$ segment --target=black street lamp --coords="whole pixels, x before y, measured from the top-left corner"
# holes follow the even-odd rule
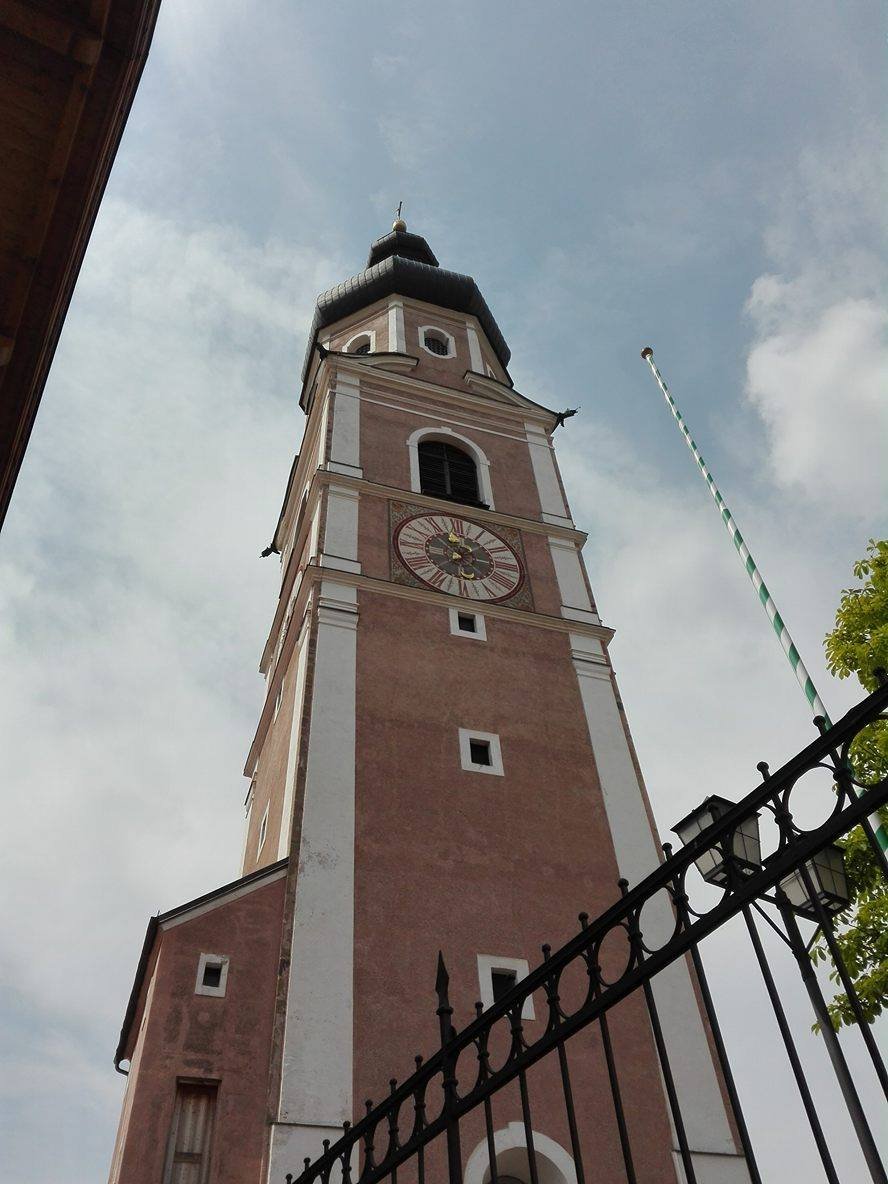
[[[721,843],[702,851],[694,862],[706,882],[721,886],[728,885],[732,872],[748,877],[761,869],[761,848],[758,819],[759,815],[755,812],[741,820],[730,836],[730,852],[726,851]],[[711,795],[672,828],[685,846],[726,814],[736,804],[718,795]]]
[[[824,999],[810,957],[810,945],[804,944],[795,916],[813,919],[828,938],[834,957],[838,955],[831,932],[831,918],[849,905],[850,896],[842,849],[830,844],[782,878],[773,897],[762,897],[778,907],[786,933],[779,933],[794,955],[820,1027],[834,1071],[874,1184],[888,1184],[878,1151]],[[743,818],[726,838],[696,855],[695,864],[706,882],[728,887],[733,877],[750,877],[762,868],[758,813]],[[831,1184],[839,1184],[783,1008],[748,905],[742,910],[809,1121]],[[713,794],[672,828],[686,846],[735,807],[734,803]],[[836,963],[851,998],[854,993],[839,956]],[[767,918],[758,904],[753,906]]]
[[[828,845],[802,866],[795,869],[779,883],[794,912],[799,915],[819,923],[822,915],[817,906],[817,901],[824,912],[831,916],[838,914],[850,904],[851,897],[842,849],[835,845]],[[815,896],[809,891],[808,884],[810,884]]]

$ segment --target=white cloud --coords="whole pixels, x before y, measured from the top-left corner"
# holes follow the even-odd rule
[[[779,490],[793,492],[818,512],[859,519],[877,515],[885,497],[885,444],[888,439],[888,403],[884,396],[888,371],[887,316],[881,294],[885,276],[884,262],[869,244],[878,239],[880,185],[877,146],[863,134],[839,153],[804,150],[774,196],[774,216],[764,238],[775,268],[753,282],[746,307],[754,332],[747,360],[747,397],[765,425],[769,474]]]
[[[882,305],[869,298],[847,298],[827,307],[807,325],[797,325],[793,305],[797,286],[766,275],[755,282],[747,308],[762,330],[747,359],[748,397],[764,421],[768,439],[768,460],[776,486],[798,492],[813,506],[857,517],[870,517],[885,496],[888,405],[885,394],[888,371],[887,313]]]
[[[42,1103],[66,1082],[100,1098],[107,1147],[97,1149],[96,1170],[106,1170],[117,1106],[105,1104],[116,1083],[110,1061],[148,916],[237,876],[244,780],[240,773],[263,689],[255,667],[275,598],[278,564],[257,558],[274,527],[289,464],[302,432],[297,403],[299,348],[316,293],[344,269],[342,263],[273,243],[255,247],[225,225],[190,228],[119,201],[107,201],[99,220],[6,526],[0,577],[0,742],[6,773],[4,880],[8,907],[0,939],[0,962],[11,1015],[30,1008],[39,1031],[61,1030],[53,1076],[41,1080]]]

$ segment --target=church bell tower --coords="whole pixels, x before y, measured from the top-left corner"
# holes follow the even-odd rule
[[[619,876],[636,883],[659,861],[657,838],[607,651],[612,632],[598,617],[551,440],[560,417],[512,386],[507,343],[473,278],[441,268],[428,243],[400,221],[371,247],[365,270],[319,297],[302,372],[303,434],[270,548],[280,555],[281,591],[260,662],[267,693],[247,759],[246,833],[240,879],[150,921],[115,1061],[129,1077],[111,1175],[112,1184],[279,1184],[363,1112],[365,1098],[384,1096],[390,1075],[408,1076],[416,1054],[434,1050],[437,1036],[432,996],[438,950],[447,955],[455,1022],[464,1022],[538,962],[543,941],[558,946],[575,932],[580,909],[594,916],[613,902]],[[654,987],[700,1184],[747,1182],[687,965],[682,961],[657,976]],[[673,1184],[681,1175],[651,1032],[642,1006],[629,999],[613,1027],[628,1123],[643,1132],[635,1153],[638,1182]],[[537,1102],[538,1145],[555,1147],[549,1181],[573,1184],[563,1112],[554,1098]],[[623,1181],[613,1123],[600,1122],[582,1132],[599,1184]],[[573,1056],[574,1090],[590,1098],[609,1098],[600,1049]],[[502,1113],[504,1129],[521,1115]]]

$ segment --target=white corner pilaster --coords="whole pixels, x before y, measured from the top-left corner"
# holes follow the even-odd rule
[[[536,423],[526,422],[524,425],[541,508],[542,519],[553,524],[573,527],[573,523],[568,514],[556,472],[552,446],[545,431]]]
[[[657,974],[652,984],[690,1144],[701,1184],[749,1184],[745,1161],[736,1152],[710,1049],[686,962],[682,958]],[[590,654],[580,657],[573,657],[599,780],[620,874],[634,885],[658,867],[659,854],[632,759],[607,661]],[[675,920],[667,900],[654,899],[645,910],[645,932],[654,948],[672,932]]]
[[[471,322],[467,321],[466,326],[470,360],[470,369],[475,373],[484,374],[484,365],[478,335],[474,326]]]
[[[322,1139],[340,1137],[342,1122],[353,1118],[353,1017],[355,746],[357,590],[352,587],[324,579],[317,602],[317,637],[298,863],[278,1116],[272,1127],[268,1181],[274,1181],[299,1168],[305,1155],[315,1158],[322,1150]]]
[[[337,373],[335,387],[330,395],[333,406],[333,430],[326,467],[330,470],[359,478],[363,476],[360,460],[360,389],[358,375]]]
[[[358,533],[359,493],[356,489],[330,484],[327,491],[326,508],[323,548],[319,556],[319,564],[324,567],[357,573],[362,570],[358,558]]]
[[[388,347],[390,352],[406,354],[406,337],[403,302],[396,299],[389,302],[388,309]]]
[[[295,661],[296,670],[294,694],[293,712],[289,742],[278,852],[278,860],[289,856],[293,821],[292,817],[296,775],[301,744],[301,731],[303,715],[308,651],[308,616],[306,615],[294,648],[291,662]]]
[[[549,545],[562,603],[561,614],[564,618],[595,624],[601,624],[599,618],[592,606],[583,574],[579,549],[572,540],[553,536],[549,536]]]

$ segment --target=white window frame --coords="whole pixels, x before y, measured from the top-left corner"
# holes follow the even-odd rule
[[[409,458],[411,491],[421,493],[421,483],[418,448],[420,443],[426,440],[435,440],[453,444],[466,450],[474,459],[477,473],[480,498],[491,510],[495,510],[490,474],[490,462],[478,444],[445,425],[429,425],[416,429],[407,439]]]
[[[365,338],[369,342],[371,354],[376,352],[376,330],[362,330],[354,335],[345,343],[342,352],[349,353],[354,353],[355,346],[363,344]]]
[[[418,330],[419,347],[433,357],[443,359],[452,359],[456,357],[456,341],[454,335],[437,325],[421,325]],[[438,354],[428,348],[425,343],[425,337],[427,332],[438,336],[447,342],[447,354]]]
[[[276,720],[280,711],[283,695],[283,679],[278,688],[274,704],[273,715],[273,720]]]
[[[477,958],[480,998],[485,1008],[492,1006],[494,1002],[492,977],[493,971],[514,973],[516,983],[524,979],[529,974],[529,962],[524,959],[478,954]],[[533,996],[529,995],[523,1002],[521,1015],[521,1019],[535,1019]]]
[[[266,804],[259,826],[257,852],[256,851],[257,859],[261,852],[267,837],[269,809],[270,807],[270,800]]]
[[[481,641],[487,641],[485,619],[483,614],[469,609],[449,608],[450,633],[455,636]],[[469,632],[459,627],[459,616],[470,616],[474,618],[476,628],[474,632]]]
[[[194,994],[215,997],[224,997],[226,993],[227,981],[230,960],[229,956],[210,953],[200,953]],[[220,967],[220,982],[218,988],[204,985],[203,980],[205,971],[208,965]]]
[[[459,743],[461,766],[464,770],[499,776],[504,776],[500,739],[498,735],[468,728],[459,728]],[[491,765],[481,765],[472,762],[470,746],[471,741],[488,742],[491,759]]]

